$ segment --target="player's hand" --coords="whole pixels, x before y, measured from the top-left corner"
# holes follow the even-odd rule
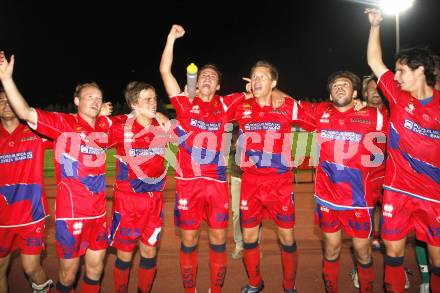
[[[4,80],[13,78],[12,77],[14,64],[14,55],[11,55],[9,63],[5,55],[4,51],[0,51],[0,80]]]
[[[180,38],[184,36],[185,32],[184,28],[182,26],[175,24],[171,27],[171,29],[168,35],[168,38],[175,39],[173,40]]]
[[[366,14],[368,14],[369,21],[372,27],[373,26],[379,26],[383,19],[381,10],[374,8],[366,8],[364,12]]]
[[[251,83],[251,79],[247,77],[242,77],[242,80],[246,81],[245,89],[245,93],[246,99],[249,99],[253,97]]]
[[[112,114],[113,108],[112,103],[110,102],[104,102],[101,107],[99,115],[102,116],[110,116]]]
[[[364,101],[359,100],[361,99],[355,99],[354,102],[354,111],[358,112],[359,111],[363,109],[367,106],[367,103]]]

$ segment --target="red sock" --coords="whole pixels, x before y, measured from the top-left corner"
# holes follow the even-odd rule
[[[227,266],[226,244],[218,245],[214,245],[210,244],[209,256],[209,260],[211,273],[211,293],[217,293],[221,292],[226,274]]]
[[[384,280],[386,292],[393,293],[404,292],[404,288],[406,280],[405,275],[403,264],[403,257],[392,257],[386,256],[385,259],[385,280]]]
[[[147,293],[151,291],[151,289],[156,273],[157,269],[156,268],[146,269],[139,267],[138,274],[138,292],[143,293]]]
[[[288,246],[281,245],[281,257],[283,269],[283,289],[295,289],[295,282],[297,267],[298,258],[297,249],[296,243],[292,244],[294,245]]]
[[[431,266],[430,271],[431,269],[431,278],[430,282],[431,282],[430,286],[431,290],[432,293],[440,293],[440,267],[437,267]]]
[[[129,262],[125,262],[117,258],[115,262],[115,265],[113,270],[114,280],[115,292],[118,293],[127,293],[128,289],[129,276],[130,272],[130,267],[131,263]]]
[[[182,243],[180,253],[180,261],[181,273],[183,281],[183,285],[186,293],[194,293],[196,288],[197,267],[198,267],[197,261],[198,257],[197,246],[191,247],[186,247]]]
[[[329,261],[324,258],[323,263],[323,276],[325,284],[325,288],[328,293],[338,292],[338,279],[340,262],[338,257],[336,260]]]
[[[249,285],[253,287],[258,287],[262,280],[260,273],[260,250],[258,242],[253,243],[244,243],[244,254],[243,258],[246,270],[249,277]]]
[[[81,284],[81,293],[99,293],[100,289],[100,284],[99,280],[92,280],[90,279],[86,276],[84,276],[84,278]]]
[[[373,267],[373,262],[371,259],[370,263],[366,264],[361,264],[359,263],[357,267],[359,279],[360,288],[360,292],[363,293],[373,292],[373,285],[375,277],[375,275]]]

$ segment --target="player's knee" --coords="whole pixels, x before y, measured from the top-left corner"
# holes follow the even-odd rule
[[[330,243],[332,244],[327,243],[325,246],[324,250],[325,256],[326,259],[331,260],[338,258],[340,254],[342,246],[338,243]]]
[[[367,264],[371,262],[371,253],[367,250],[362,250],[360,251],[355,251],[355,256],[357,261],[362,264]]]
[[[65,286],[70,286],[74,284],[76,277],[76,271],[70,270],[61,270],[59,276],[60,282]]]
[[[95,264],[90,264],[86,265],[86,275],[91,279],[95,280],[100,279],[104,267],[103,263],[93,263]]]
[[[253,229],[252,230],[244,229],[243,232],[243,241],[246,243],[253,243],[257,241],[258,239],[258,228],[257,230]]]
[[[282,245],[289,246],[295,243],[295,239],[293,233],[279,233],[278,238],[279,236],[279,240]]]
[[[34,276],[38,274],[38,273],[42,271],[42,268],[39,262],[35,263],[31,262],[32,263],[25,263],[27,264],[23,266],[24,273],[30,278],[33,279]]]
[[[8,268],[9,262],[9,258],[5,258],[7,257],[3,258],[0,258],[0,277],[7,274],[6,273],[6,272]]]

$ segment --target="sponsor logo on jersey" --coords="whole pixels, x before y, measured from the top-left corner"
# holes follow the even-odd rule
[[[252,123],[247,123],[244,125],[244,129],[247,131],[269,130],[281,130],[281,125],[280,123],[272,122],[256,122]]]
[[[80,148],[80,152],[84,154],[96,155],[100,155],[104,153],[105,151],[104,149],[100,148],[90,147],[92,146],[81,145]]]
[[[385,204],[382,209],[383,209],[383,213],[382,211],[384,217],[387,217],[392,218],[393,216],[392,212],[393,212],[394,207],[390,204]]]
[[[165,149],[163,148],[150,148],[148,149],[140,148],[129,149],[128,155],[132,157],[143,157],[159,155],[164,155],[165,151]]]
[[[0,164],[11,163],[20,161],[25,160],[29,160],[33,158],[33,152],[31,151],[22,151],[24,152],[19,152],[15,153],[0,155]]]
[[[404,128],[405,128],[414,132],[421,135],[428,137],[432,139],[440,139],[440,131],[438,130],[433,129],[425,128],[416,123],[416,122],[406,119],[404,122]]]
[[[241,203],[240,209],[244,210],[248,210],[247,202],[248,204],[247,200],[242,200]]]
[[[371,124],[371,121],[367,119],[356,118],[352,118],[351,121],[353,123],[369,124]]]
[[[353,132],[348,132],[332,130],[322,130],[321,133],[321,137],[326,139],[337,140],[347,141],[356,142],[360,142],[362,138],[362,134]]]
[[[178,200],[178,209],[183,210],[188,210],[188,209],[187,205],[188,201],[189,200],[185,199],[182,198]]]
[[[210,123],[199,120],[193,119],[191,119],[190,124],[192,126],[203,130],[210,131],[217,131],[220,129],[221,125],[221,123]]]
[[[24,137],[19,141],[23,142],[35,140],[37,139],[37,136],[31,136],[29,137]]]
[[[287,116],[288,114],[288,112],[284,110],[282,110],[274,109],[269,112],[272,114],[277,114]]]

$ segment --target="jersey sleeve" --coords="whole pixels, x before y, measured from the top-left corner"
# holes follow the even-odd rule
[[[29,127],[33,129],[39,133],[51,139],[55,140],[64,132],[68,130],[67,127],[70,114],[61,113],[55,112],[50,112],[39,109],[35,109],[37,116],[37,124],[29,124]]]
[[[292,114],[292,123],[293,123],[308,131],[315,131],[317,126],[316,121],[316,112],[317,104],[308,102],[293,100],[292,107],[293,107]]]
[[[394,74],[389,70],[384,73],[380,77],[378,81],[378,85],[389,102],[391,107],[392,106],[398,103],[398,97],[402,95],[402,91],[398,85],[398,84],[394,79]]]
[[[235,115],[237,108],[237,107],[240,103],[246,99],[246,97],[244,93],[234,93],[228,95],[221,98],[221,100],[226,116],[226,121],[230,122],[235,120],[236,119]]]
[[[176,111],[176,116],[179,117],[183,116],[191,110],[191,103],[189,97],[182,95],[176,95],[178,96],[174,96],[170,97],[171,104],[172,104]]]

